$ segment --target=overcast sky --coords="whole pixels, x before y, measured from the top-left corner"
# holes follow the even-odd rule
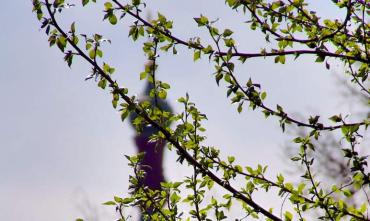
[[[83,81],[89,73],[89,67],[80,59],[75,59],[72,69],[68,68],[57,48],[49,48],[47,38],[33,14],[30,1],[6,1],[6,7],[1,7],[0,24],[3,32],[0,36],[1,55],[0,90],[0,220],[57,221],[73,220],[79,216],[92,221],[112,220],[115,209],[100,205],[114,196],[127,194],[129,168],[124,156],[136,153],[132,138],[134,134],[128,124],[120,122],[119,114],[111,107],[111,98],[109,92],[98,89],[94,81]],[[281,159],[284,142],[292,138],[280,132],[277,121],[272,119],[264,120],[261,113],[248,110],[239,115],[227,99],[224,86],[217,87],[212,75],[213,71],[212,65],[206,60],[193,63],[191,53],[180,47],[178,56],[162,55],[159,61],[159,77],[170,83],[173,89],[168,96],[174,109],[179,111],[180,107],[174,100],[188,92],[201,111],[208,115],[206,144],[218,146],[225,154],[236,155],[240,163],[247,165],[268,164],[271,177],[287,168]],[[324,118],[341,111],[345,114],[352,110],[339,102],[337,74],[311,62],[310,57],[304,57],[293,63],[289,59],[286,65],[275,65],[272,60],[251,60],[237,70],[241,80],[250,77],[261,84],[268,94],[268,103],[274,106],[278,103],[291,113],[300,113],[305,116],[322,114]],[[102,23],[102,4],[85,7],[75,7],[58,17],[66,27],[70,21],[77,20],[77,29],[87,33],[102,33],[112,41],[112,46],[106,45],[106,55],[110,63],[117,68],[116,78],[130,89],[130,93],[141,93],[144,84],[138,80],[145,60],[140,43],[133,43],[127,36],[127,25],[131,20],[127,18],[120,24],[112,28],[107,22]],[[262,35],[251,32],[244,21],[248,19],[227,9],[223,1],[199,0],[186,1],[150,0],[147,9],[153,13],[160,11],[174,21],[174,33],[186,39],[198,35],[206,38],[205,31],[198,28],[192,18],[203,14],[215,19],[220,17],[219,26],[234,28],[241,49],[256,51],[265,46]],[[187,170],[175,164],[176,156],[172,153],[165,153],[165,173],[168,179],[179,179]],[[342,15],[340,12],[330,9],[329,1],[323,5],[317,1],[314,7],[330,16]]]

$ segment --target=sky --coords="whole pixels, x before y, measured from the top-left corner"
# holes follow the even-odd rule
[[[129,125],[120,121],[119,114],[111,106],[110,92],[98,89],[94,81],[83,81],[89,73],[89,67],[82,59],[75,59],[72,68],[68,68],[57,48],[49,48],[46,35],[40,29],[40,25],[31,11],[31,1],[7,1],[6,6],[1,8],[0,22],[3,32],[0,36],[0,44],[2,48],[0,82],[0,220],[57,221],[73,220],[78,217],[91,221],[113,220],[114,209],[100,204],[112,199],[114,195],[123,196],[127,193],[129,169],[124,156],[136,153],[133,141],[134,133]],[[172,85],[168,98],[175,111],[181,111],[176,99],[188,92],[197,106],[210,119],[206,124],[206,144],[219,147],[225,155],[235,155],[240,163],[247,165],[268,164],[271,177],[287,168],[282,159],[283,144],[292,137],[281,132],[276,121],[272,119],[265,120],[260,112],[247,109],[240,115],[227,99],[224,85],[218,87],[213,78],[213,66],[207,59],[194,63],[190,52],[183,48],[178,48],[179,56],[160,55],[158,76]],[[308,56],[293,62],[289,59],[286,65],[275,65],[271,59],[252,60],[237,69],[240,78],[245,80],[250,77],[261,84],[268,93],[267,102],[274,106],[278,103],[291,113],[306,116],[320,114],[327,118],[339,111],[349,113],[351,108],[342,103],[338,95],[338,74],[340,66],[336,67],[338,71],[327,71],[323,65],[314,64]],[[133,21],[127,18],[113,28],[102,20],[102,3],[84,8],[78,7],[70,9],[58,17],[64,27],[76,19],[77,29],[87,33],[102,33],[113,42],[105,46],[107,61],[117,68],[115,77],[134,94],[140,94],[144,85],[139,79],[145,59],[139,42],[133,43],[127,36],[127,25]],[[262,35],[251,31],[244,22],[246,18],[231,11],[224,5],[224,1],[196,0],[186,1],[154,0],[148,2],[147,10],[154,14],[158,11],[174,20],[174,33],[186,39],[193,36],[200,36],[207,39],[206,32],[198,28],[192,18],[204,14],[213,19],[220,18],[218,25],[223,28],[228,27],[235,30],[241,50],[257,51],[265,45]],[[176,157],[175,153],[165,152],[165,174],[168,179],[180,179],[188,170],[175,163]],[[329,5],[314,2],[314,6],[328,16],[336,16],[342,12],[331,11]],[[126,213],[135,215],[135,209],[129,209]]]

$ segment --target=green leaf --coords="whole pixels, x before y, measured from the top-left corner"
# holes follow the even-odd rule
[[[217,73],[216,76],[215,75],[217,85],[219,85],[219,81],[223,78],[223,74],[221,73]]]
[[[141,72],[140,75],[140,80],[142,80],[146,78],[147,76],[147,72]]]
[[[342,121],[342,119],[341,115],[335,115],[329,118],[329,119],[334,122],[337,123]]]
[[[63,5],[64,4],[64,0],[55,0],[53,4],[54,7],[57,8]]]
[[[82,5],[84,6],[89,3],[89,0],[82,0]]]
[[[174,45],[173,50],[173,54],[177,54],[177,51]]]
[[[127,109],[123,109],[121,112],[121,121],[124,122],[127,117],[128,117],[130,113]]]
[[[132,4],[135,6],[137,6],[142,2],[139,0],[132,0]]]
[[[70,51],[68,54],[67,52],[64,58],[64,59],[67,63],[69,67],[71,67],[73,59],[73,55]]]
[[[118,93],[114,93],[113,95],[112,104],[114,108],[116,108],[119,100],[119,96]]]
[[[75,23],[74,21],[71,25],[71,28],[70,29],[72,33],[75,33],[75,29],[76,31],[75,27]]]
[[[233,156],[228,156],[228,161],[231,165],[235,160],[235,157]]]
[[[92,49],[91,51],[90,49],[89,56],[91,59],[95,59],[96,55],[96,53],[94,49]]]
[[[87,51],[88,50],[92,47],[92,44],[90,43],[86,43],[86,47],[85,45]]]
[[[163,83],[162,81],[161,86],[163,89],[170,89],[170,85],[166,83]]]
[[[302,193],[306,185],[305,183],[301,183],[299,184],[297,189],[300,194]]]
[[[202,15],[200,16],[202,17],[196,18],[193,19],[197,22],[198,26],[204,26],[208,24],[209,22],[208,18]]]
[[[316,60],[315,61],[315,62],[322,63],[324,60],[325,62],[325,56],[317,56]]]
[[[235,45],[235,41],[232,39],[224,39],[225,45],[228,47],[233,47]]]
[[[351,197],[353,195],[351,191],[348,189],[343,189],[342,191],[343,195],[347,197]]]
[[[57,45],[59,49],[63,52],[64,52],[67,42],[66,38],[64,36],[60,36],[57,40]]]
[[[112,9],[113,8],[113,4],[110,2],[105,2],[104,5],[106,10]]]
[[[276,56],[275,59],[275,63],[278,63],[285,64],[286,59],[285,55],[278,55],[280,56]]]
[[[123,204],[128,204],[134,201],[134,199],[129,197],[128,198],[124,198],[122,201]]]
[[[172,187],[174,188],[178,188],[183,182],[177,182],[173,183]]]
[[[193,58],[194,61],[198,61],[196,60],[200,59],[201,55],[201,51],[200,50],[196,50],[194,53]]]
[[[287,210],[284,214],[284,220],[287,221],[291,221],[293,217],[292,213],[291,213],[288,211]]]
[[[104,203],[102,204],[104,205],[115,205],[117,204],[113,201],[108,201]]]
[[[237,111],[239,112],[237,113],[241,113],[243,108],[243,102],[240,102],[238,105]]]
[[[213,52],[213,50],[212,46],[208,45],[208,46],[202,49],[202,52],[205,54],[209,54]]]
[[[211,179],[209,179],[207,183],[207,186],[208,190],[212,189],[213,185],[214,185],[214,181]]]
[[[111,14],[108,19],[111,24],[113,25],[117,24],[117,17],[113,14]]]
[[[114,201],[118,203],[122,203],[123,201],[123,199],[119,197],[115,196],[114,197]]]
[[[300,137],[297,137],[292,141],[295,143],[301,143],[305,140]]]
[[[106,87],[107,82],[106,79],[101,79],[98,84],[99,87],[103,89],[107,88]]]
[[[248,80],[246,85],[248,88],[253,86],[253,83],[250,77],[249,80]]]
[[[228,37],[232,35],[233,33],[234,32],[229,29],[225,29],[223,33],[223,34],[224,37]]]
[[[171,195],[170,199],[171,203],[176,203],[180,201],[181,197],[175,192]]]
[[[277,177],[278,183],[281,184],[284,182],[284,178],[282,174],[279,174]]]
[[[167,92],[164,90],[160,90],[158,94],[159,98],[164,99],[167,97]]]
[[[179,103],[186,103],[186,99],[182,97],[177,100]]]
[[[79,38],[77,36],[73,36],[72,39],[73,44],[77,45],[79,41]]]
[[[103,52],[99,49],[96,49],[96,55],[100,57],[100,59],[103,55]]]
[[[281,113],[283,113],[284,112],[282,107],[281,106],[277,104],[277,111]]]
[[[261,95],[261,100],[265,100],[265,99],[267,95],[267,93],[266,92],[262,92]]]

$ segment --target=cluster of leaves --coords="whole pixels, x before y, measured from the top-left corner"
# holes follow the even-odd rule
[[[267,96],[261,85],[251,79],[244,83],[240,82],[235,69],[236,65],[242,65],[247,59],[273,57],[276,63],[284,64],[288,55],[296,58],[306,55],[314,55],[319,63],[326,61],[325,66],[330,69],[327,59],[335,59],[343,63],[352,81],[369,100],[370,91],[367,87],[370,59],[370,25],[365,21],[370,12],[370,2],[359,0],[332,0],[334,6],[346,11],[346,16],[341,20],[322,19],[314,12],[309,10],[308,5],[304,0],[276,0],[272,1],[258,0],[226,0],[226,5],[239,13],[243,13],[250,17],[249,23],[252,30],[260,30],[264,35],[269,47],[253,53],[239,51],[233,35],[234,31],[227,29],[221,31],[216,26],[217,21],[212,21],[203,15],[194,19],[198,26],[207,30],[213,43],[205,46],[200,38],[196,37],[185,40],[175,36],[171,31],[174,23],[158,12],[156,19],[148,20],[141,17],[141,12],[147,6],[140,0],[133,0],[124,4],[117,0],[107,1],[104,5],[104,19],[113,25],[128,16],[134,19],[128,34],[134,41],[143,37],[149,37],[143,45],[143,51],[148,56],[149,63],[140,75],[141,80],[147,80],[152,86],[150,93],[155,102],[141,101],[136,96],[130,96],[128,88],[121,86],[112,78],[115,68],[103,61],[102,42],[111,42],[98,33],[91,36],[77,33],[75,22],[66,32],[59,24],[56,16],[71,5],[62,0],[49,1],[33,0],[33,9],[49,37],[50,46],[56,45],[61,51],[67,64],[71,67],[74,56],[80,56],[92,66],[91,75],[86,79],[95,78],[100,88],[111,90],[113,107],[121,113],[122,121],[134,113],[133,123],[139,133],[146,127],[154,127],[157,132],[150,138],[154,141],[166,140],[169,144],[169,149],[177,151],[179,163],[189,165],[194,172],[179,182],[162,183],[162,190],[152,190],[142,184],[145,174],[141,166],[142,153],[136,156],[127,157],[134,173],[130,178],[130,196],[125,198],[116,197],[104,204],[115,206],[122,220],[128,219],[124,214],[124,207],[138,206],[143,213],[145,220],[224,220],[228,218],[228,210],[236,203],[241,205],[240,220],[249,217],[259,219],[263,217],[267,220],[305,220],[314,214],[318,214],[316,218],[324,220],[370,220],[366,214],[369,201],[358,207],[350,205],[346,201],[353,194],[350,190],[369,189],[370,179],[366,156],[359,155],[358,146],[370,122],[368,118],[356,123],[350,123],[339,114],[330,117],[331,123],[326,125],[320,121],[320,116],[311,116],[306,122],[295,119],[278,104],[275,108],[267,106],[264,102]],[[258,165],[255,169],[237,164],[235,157],[230,156],[225,160],[220,157],[220,152],[217,148],[204,145],[205,136],[202,122],[208,118],[197,109],[195,104],[191,102],[188,94],[177,101],[184,106],[182,113],[173,114],[163,109],[160,104],[165,99],[170,88],[169,84],[156,79],[157,61],[160,53],[178,54],[176,47],[184,46],[193,52],[194,61],[206,56],[214,62],[216,84],[220,85],[221,81],[226,85],[226,92],[232,103],[237,104],[237,111],[241,113],[246,103],[253,110],[260,110],[266,118],[272,116],[276,117],[283,132],[288,124],[309,129],[308,133],[293,140],[299,150],[299,154],[291,159],[304,167],[303,180],[297,185],[285,181],[283,174],[278,174],[275,180],[265,177],[266,166]],[[343,139],[348,148],[343,148],[343,158],[349,160],[351,179],[348,184],[334,184],[328,192],[312,170],[314,159],[310,153],[315,151],[314,140],[320,140],[322,131],[330,131],[341,130]],[[279,197],[287,197],[292,207],[279,215],[271,208],[267,208],[254,200],[254,192],[264,190],[268,195],[276,189]],[[227,192],[221,199],[207,197],[215,185]],[[187,212],[179,210],[179,204],[187,204],[192,208]],[[240,189],[238,186],[239,178],[243,178],[245,182]],[[91,1],[83,0],[81,5],[85,6]],[[169,127],[170,122],[177,122],[174,128]]]

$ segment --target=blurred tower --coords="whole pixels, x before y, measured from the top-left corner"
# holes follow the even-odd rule
[[[161,182],[165,181],[163,173],[163,158],[164,148],[166,144],[166,140],[162,140],[155,142],[150,142],[150,136],[158,132],[158,130],[151,126],[145,126],[140,134],[137,134],[134,139],[138,152],[144,152],[145,154],[142,163],[142,168],[146,173],[143,184],[148,187],[155,190],[159,190]],[[154,98],[149,96],[150,92],[153,88],[153,83],[147,82],[143,96],[141,96],[139,100],[144,101],[149,101],[153,106],[157,104],[157,107],[164,111],[171,111],[170,107],[167,103],[160,99],[155,102]],[[149,62],[145,65],[151,65],[151,62]],[[131,118],[135,118],[135,115],[132,115]]]
[[[163,170],[163,160],[164,148],[166,144],[166,140],[160,140],[156,142],[150,142],[150,137],[154,134],[158,132],[158,130],[152,126],[145,126],[141,133],[137,133],[134,138],[138,153],[139,152],[145,152],[144,157],[141,163],[141,169],[145,171],[145,176],[142,184],[154,190],[160,190],[161,186],[160,183],[165,181]],[[150,91],[154,88],[154,84],[147,81],[145,89],[143,94],[139,98],[139,102],[148,101],[152,104],[151,105],[156,107],[164,111],[171,112],[171,108],[167,103],[160,99],[156,99],[150,96]],[[145,63],[145,68],[149,67],[153,65],[153,61],[150,60]],[[132,114],[130,117],[132,123],[137,114]],[[150,21],[150,15],[149,13],[147,20]],[[141,220],[143,220],[143,216],[141,216]],[[146,212],[151,213],[151,210]]]
[[[161,186],[160,183],[165,181],[163,170],[163,158],[164,148],[166,144],[166,140],[159,140],[155,142],[150,142],[150,137],[159,131],[151,125],[143,128],[141,133],[137,133],[134,138],[138,153],[139,152],[145,152],[144,157],[141,163],[141,169],[145,171],[145,176],[142,184],[147,187],[153,190],[160,190]],[[154,84],[147,81],[143,96],[138,97],[140,102],[149,101],[151,105],[156,107],[164,111],[171,112],[170,106],[163,100],[150,97],[150,91],[154,88]],[[149,66],[153,65],[153,61],[148,61],[145,65],[146,69]],[[132,123],[136,116],[136,114],[132,114],[130,117]],[[153,210],[149,209],[146,212],[150,214]],[[141,220],[144,220],[142,214],[141,216]]]
[[[145,152],[144,157],[142,161],[141,169],[145,171],[145,176],[142,184],[154,190],[160,190],[161,186],[160,183],[165,181],[163,170],[163,160],[164,148],[166,144],[166,140],[160,140],[156,142],[150,142],[150,136],[158,132],[158,130],[151,126],[145,126],[141,133],[135,135],[134,139],[138,152]],[[159,99],[155,102],[154,98],[149,96],[150,92],[153,87],[153,83],[147,82],[144,95],[140,100],[143,101],[145,100],[150,102],[153,105],[157,105],[161,109],[165,111],[171,111],[170,106],[166,103]],[[136,115],[131,115],[132,120]],[[141,216],[141,220],[143,220],[143,216]],[[148,213],[151,213],[150,208]]]

